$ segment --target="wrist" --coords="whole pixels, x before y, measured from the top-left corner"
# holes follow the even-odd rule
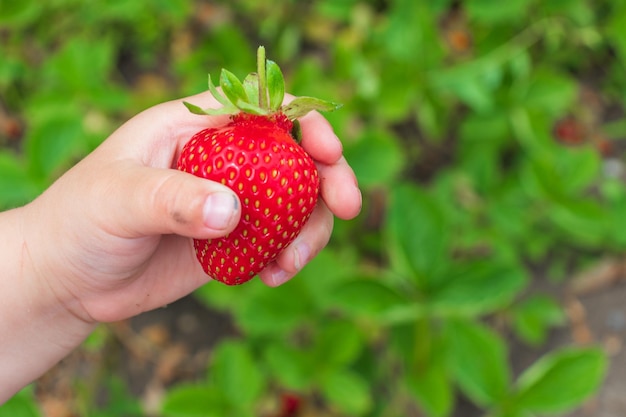
[[[38,255],[30,245],[28,234],[24,226],[26,207],[0,213],[0,235],[5,237],[0,244],[0,257],[6,273],[0,280],[0,338],[3,342],[0,346],[0,404],[20,389],[40,376],[78,346],[93,329],[94,324],[83,319],[72,310],[76,302],[60,293],[51,283],[50,277],[55,271],[43,271],[35,260]]]

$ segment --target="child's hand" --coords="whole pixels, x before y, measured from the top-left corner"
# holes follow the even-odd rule
[[[180,100],[158,105],[136,116],[121,127],[97,149],[64,175],[41,196],[22,209],[24,237],[33,264],[31,272],[75,315],[86,321],[116,321],[168,304],[188,294],[209,280],[196,260],[191,238],[212,238],[228,234],[237,224],[240,217],[240,207],[233,192],[224,186],[173,169],[183,144],[196,132],[206,127],[223,125],[228,120],[224,117],[203,117],[190,114]],[[303,231],[277,260],[260,273],[260,278],[268,285],[275,286],[287,281],[327,244],[333,227],[333,215],[346,219],[356,216],[361,208],[361,196],[353,173],[343,157],[341,145],[326,120],[316,112],[301,118],[304,147],[317,162],[320,174],[322,199]],[[207,92],[185,100],[200,103],[216,103]]]

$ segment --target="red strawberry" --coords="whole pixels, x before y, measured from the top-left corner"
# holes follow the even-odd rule
[[[284,80],[279,68],[274,62],[265,59],[264,47],[260,47],[258,53],[258,73],[248,75],[243,83],[227,70],[222,70],[220,83],[224,96],[219,93],[209,78],[209,89],[223,106],[219,109],[203,109],[185,102],[189,110],[197,114],[231,114],[231,122],[221,128],[209,128],[196,133],[183,148],[178,161],[178,169],[228,186],[238,195],[242,204],[241,222],[228,236],[210,240],[194,240],[196,255],[206,273],[215,279],[229,285],[241,284],[251,279],[277,256],[297,236],[315,208],[319,191],[318,172],[312,159],[294,139],[292,132],[297,131],[297,118],[312,110],[334,110],[338,105],[309,97],[299,97],[287,106],[282,106],[284,95]]]
[[[293,393],[284,393],[281,397],[281,414],[278,415],[281,417],[296,417],[301,414],[302,404],[303,402],[302,397],[297,394]]]

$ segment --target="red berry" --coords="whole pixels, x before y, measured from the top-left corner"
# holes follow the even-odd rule
[[[554,126],[553,133],[558,141],[566,145],[578,145],[584,143],[587,138],[587,132],[585,126],[578,120],[572,117],[567,117],[557,121]]]
[[[179,159],[178,169],[227,185],[237,193],[242,204],[241,220],[235,230],[226,237],[210,240],[195,240],[194,245],[198,259],[206,272],[214,278],[230,285],[240,284],[252,278],[278,255],[298,234],[309,218],[316,204],[319,188],[318,172],[312,159],[293,139],[287,129],[265,116],[258,116],[241,113],[232,118],[232,122],[222,129],[209,128],[197,133],[185,146]]]
[[[280,417],[295,417],[299,415],[302,407],[302,399],[299,395],[291,393],[284,393],[281,397],[281,412]]]
[[[226,70],[222,70],[221,83],[224,96],[219,93],[209,78],[209,89],[224,107],[220,109],[203,109],[188,103],[184,104],[195,114],[232,114],[230,123],[220,128],[209,128],[196,133],[183,148],[177,164],[178,169],[228,186],[238,195],[242,205],[241,221],[229,235],[211,240],[193,240],[196,256],[206,273],[215,279],[229,285],[241,284],[251,279],[271,262],[294,240],[308,220],[316,205],[319,191],[319,179],[315,163],[292,135],[294,120],[312,110],[335,110],[338,105],[313,98],[301,97],[283,107],[284,81],[278,65],[266,60],[261,46],[258,59],[259,64],[258,73],[249,75],[243,83]]]

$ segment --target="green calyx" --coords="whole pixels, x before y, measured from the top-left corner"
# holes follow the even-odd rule
[[[314,110],[321,111],[334,111],[342,106],[339,104],[311,97],[298,97],[286,105],[282,105],[285,93],[285,84],[283,75],[278,65],[274,62],[265,58],[265,47],[259,46],[257,53],[257,72],[248,74],[242,83],[232,72],[222,68],[220,79],[221,92],[216,88],[209,74],[208,80],[209,90],[222,107],[216,109],[210,108],[204,109],[196,105],[187,102],[183,102],[190,112],[201,115],[213,115],[234,114],[242,112],[258,115],[268,115],[273,113],[282,112],[290,119],[294,120]]]

